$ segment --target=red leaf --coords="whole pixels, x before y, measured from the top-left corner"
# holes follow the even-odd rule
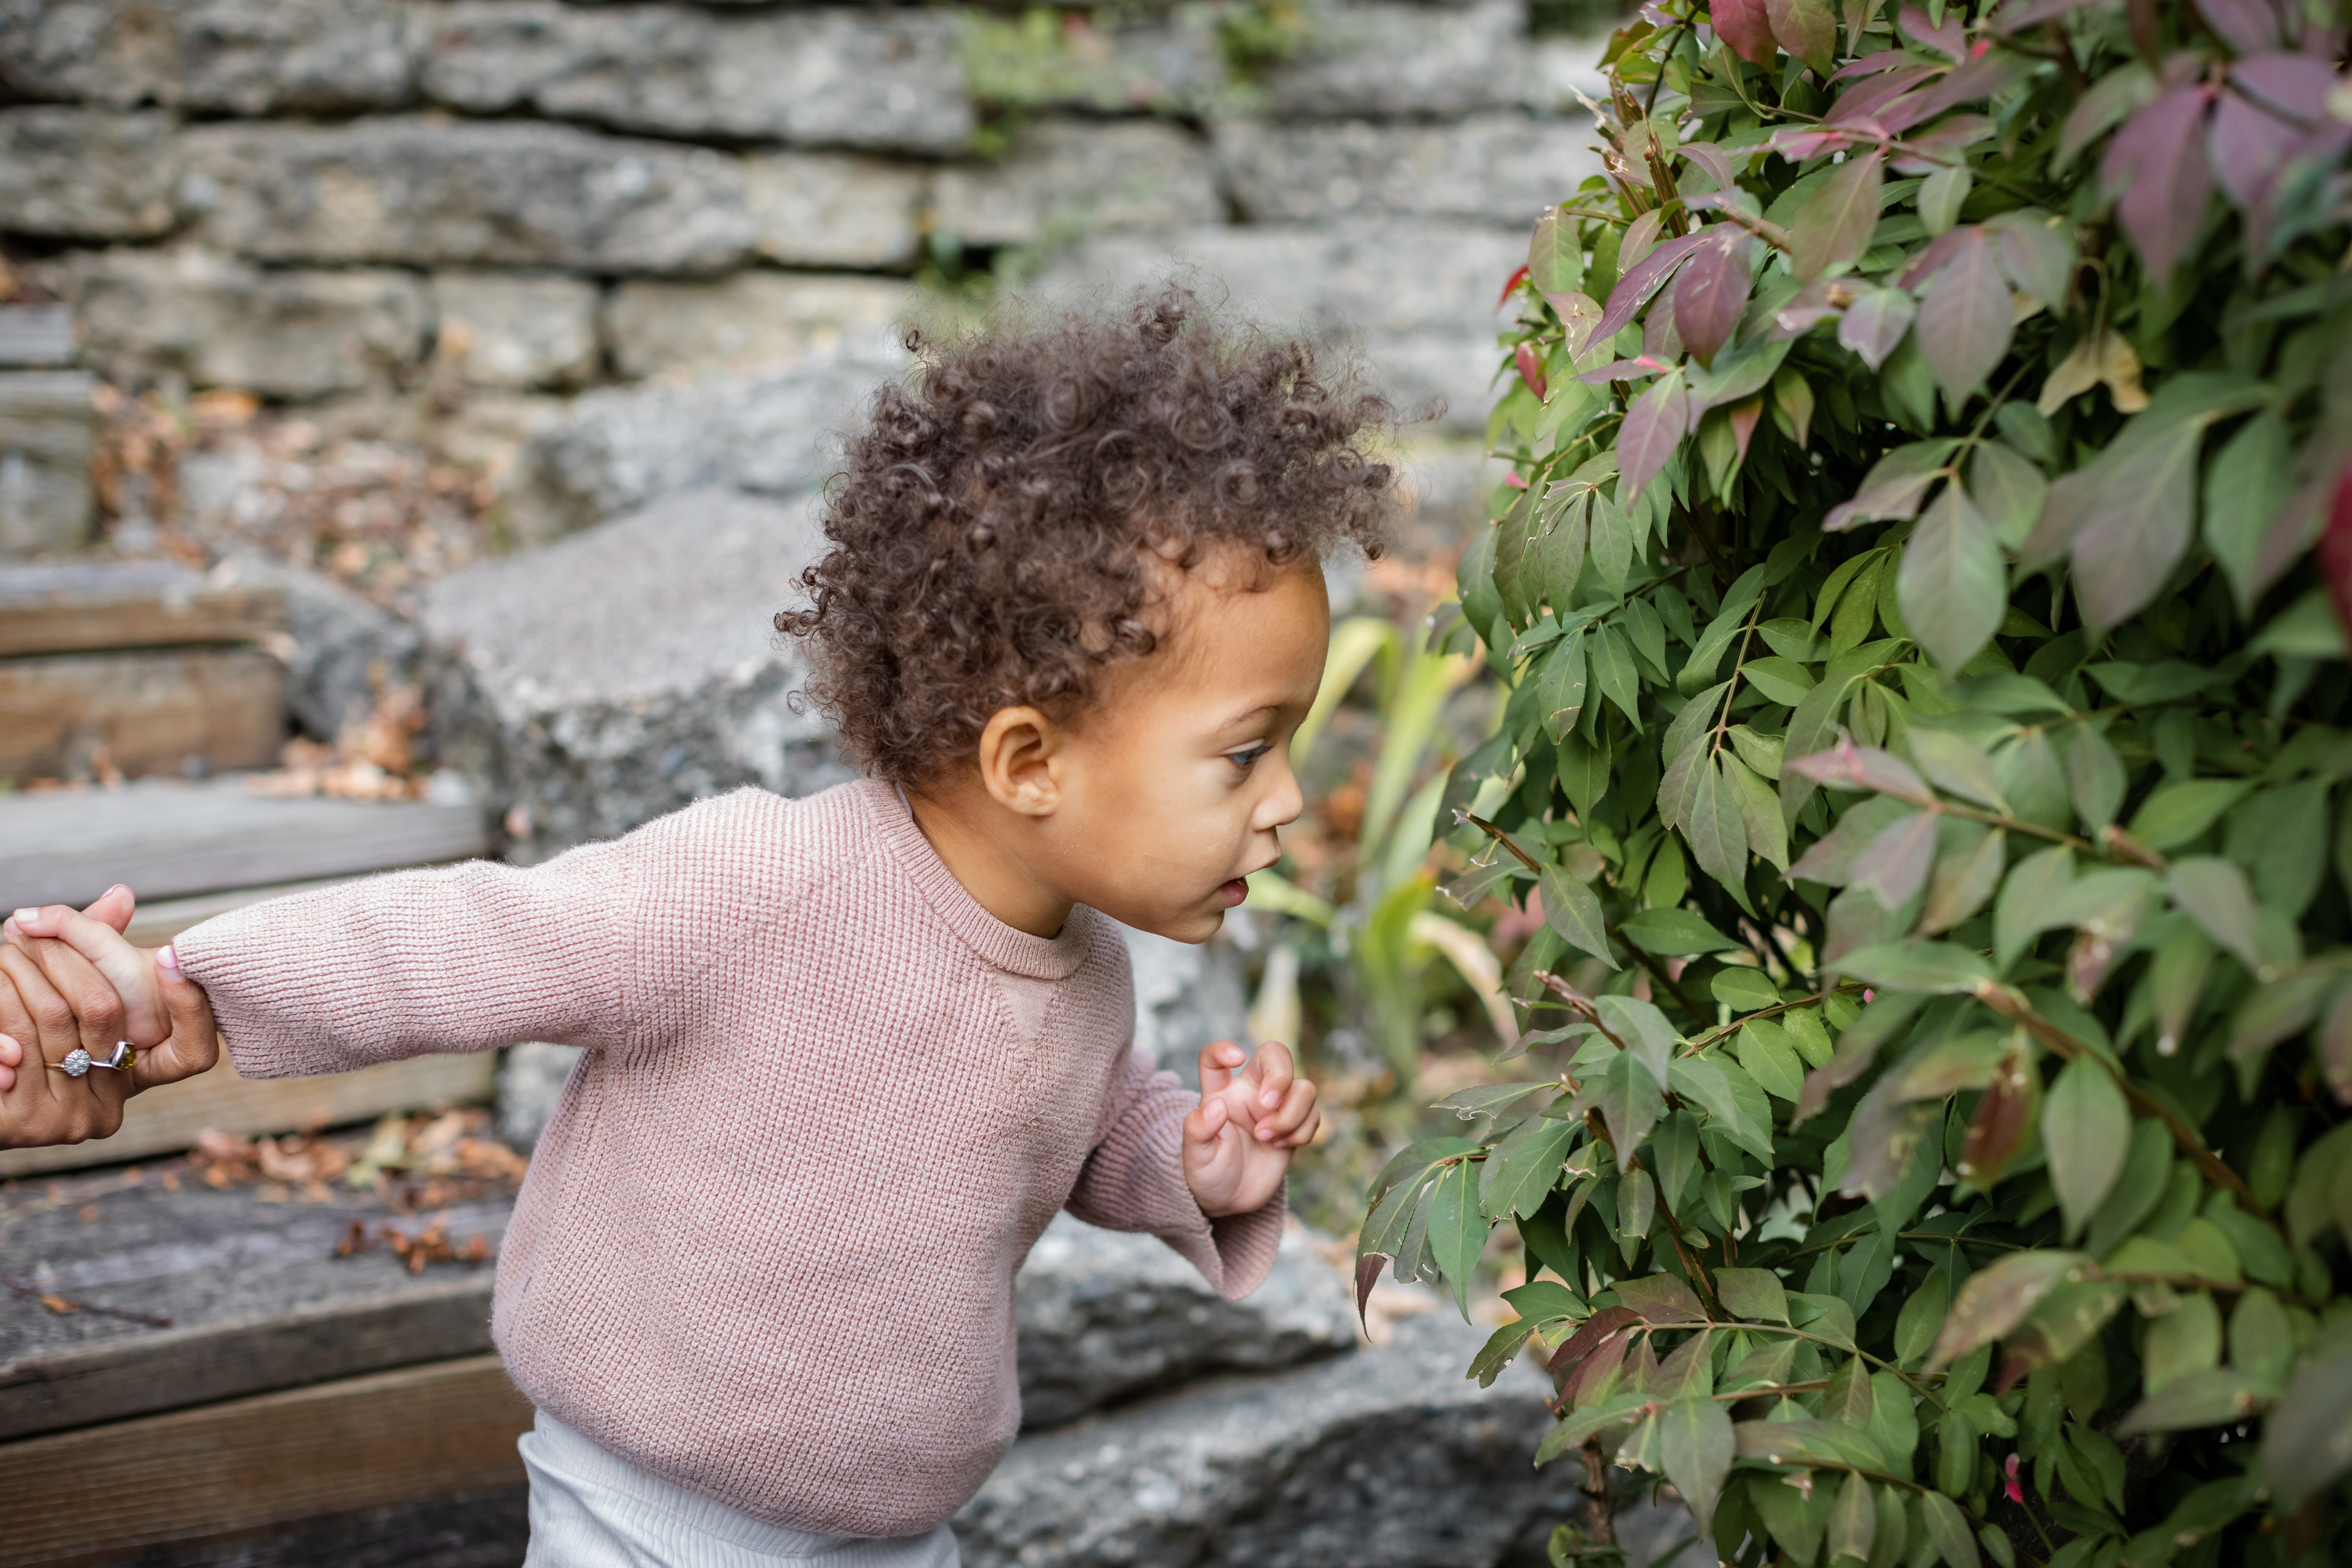
[[[1529,276],[1530,268],[1523,264],[1510,275],[1498,297],[1496,310],[1500,308]]]
[[[2318,542],[2317,554],[2321,573],[2340,621],[2346,626],[2347,637],[2352,637],[2352,461],[2346,462],[2336,488],[2327,524]]]
[[[1897,25],[1901,31],[1916,42],[1942,53],[1957,61],[1967,56],[1965,29],[1958,8],[1948,9],[1940,26],[1932,22],[1924,11],[1914,5],[1906,5],[1898,13]]]
[[[1530,342],[1523,341],[1516,348],[1514,357],[1517,371],[1521,378],[1539,404],[1547,399],[1547,388],[1541,357]]]
[[[1839,328],[1839,342],[1860,355],[1874,374],[1911,327],[1917,310],[1908,292],[1898,289],[1876,289],[1863,295],[1847,311]]]
[[[1566,1371],[1612,1336],[1643,1321],[1639,1313],[1627,1307],[1614,1306],[1596,1311],[1551,1353],[1546,1364],[1555,1373]]]
[[[1916,325],[1920,348],[1954,409],[1982,384],[2008,351],[2014,328],[2008,290],[1980,227],[1968,228],[1969,237],[1951,263],[1939,273],[1920,304]]]
[[[1766,144],[1767,148],[1792,163],[1801,163],[1846,143],[1850,138],[1841,132],[1801,131],[1784,128],[1772,133]]]
[[[1791,228],[1795,267],[1801,281],[1809,283],[1832,268],[1852,264],[1864,255],[1877,224],[1883,189],[1884,153],[1876,150],[1839,165],[1800,210]]]
[[[2234,93],[2224,93],[2217,103],[2210,130],[2209,150],[2219,182],[2231,201],[2242,210],[2252,215],[2268,196],[2283,167],[2304,138],[2295,127]]]
[[[2021,1151],[2029,1130],[2038,1081],[2029,1058],[2021,1047],[2013,1047],[2005,1053],[1964,1137],[1958,1173],[1982,1189],[1990,1189]]]
[[[2231,70],[2232,80],[2242,89],[2271,109],[2314,127],[2328,121],[2326,100],[2338,79],[2326,62],[2305,55],[2279,53],[2241,60]]]
[[[2282,41],[2279,16],[2268,0],[2197,0],[2197,8],[2211,29],[2240,56],[2277,48]]]
[[[1596,344],[1608,342],[1666,282],[1675,269],[1709,237],[1704,231],[1666,240],[1623,275],[1612,290],[1590,342]]]
[[[1913,57],[1906,51],[1897,48],[1884,50],[1864,58],[1850,61],[1829,79],[1832,85],[1847,79],[1874,75],[1898,67],[1914,64]]]
[[[2192,239],[2210,197],[2210,184],[2203,132],[2209,96],[2205,88],[2194,85],[2169,92],[2135,113],[2109,145],[2101,171],[2107,190],[2121,192],[2117,215],[2152,276],[2160,285],[2167,281]]]
[[[1679,374],[1661,377],[1625,414],[1617,445],[1621,473],[1618,506],[1627,509],[1664,468],[1688,431],[1688,395]]]
[[[1593,384],[1601,384],[1613,381],[1630,381],[1664,373],[1674,368],[1672,363],[1644,355],[1636,358],[1615,361],[1580,375],[1578,380]]]
[[[1933,238],[1906,267],[1895,280],[1895,287],[1914,290],[1950,261],[1969,240],[1973,228],[1957,227]]]
[[[1383,1268],[1389,1260],[1383,1254],[1368,1254],[1357,1260],[1357,1298],[1360,1318],[1367,1306],[1370,1295]]]
[[[1806,287],[1774,312],[1775,338],[1797,337],[1822,321],[1835,317],[1852,300],[1853,288],[1842,280],[1819,279]]]
[[[1761,418],[1764,405],[1762,395],[1759,395],[1731,410],[1728,416],[1729,424],[1735,437],[1737,461],[1744,462],[1755,431]]]
[[[1681,156],[1705,172],[1718,192],[1730,190],[1737,184],[1737,174],[1730,158],[1719,146],[1710,142],[1693,142],[1680,146],[1677,151]],[[1689,195],[1704,193],[1685,193]]]
[[[1749,295],[1751,280],[1748,236],[1730,228],[1729,237],[1700,248],[1682,271],[1673,296],[1674,323],[1685,346],[1706,366],[1736,331]],[[1722,236],[1728,225],[1705,231],[1711,235]]]
[[[1778,51],[1763,0],[1713,0],[1710,10],[1717,32],[1735,52],[1750,64],[1768,68]]]
[[[1864,119],[1899,97],[1941,74],[1939,68],[1927,65],[1916,65],[1885,72],[1865,85],[1850,89],[1832,105],[1823,122],[1830,124],[1850,124]]]

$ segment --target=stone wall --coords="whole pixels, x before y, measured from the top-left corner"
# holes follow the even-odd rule
[[[975,60],[1008,25],[946,7],[484,0],[0,0],[0,244],[72,305],[87,363],[120,384],[233,387],[294,403],[380,395],[416,383],[429,364],[478,394],[573,393],[603,383],[782,364],[852,333],[877,340],[909,305],[919,263],[982,267],[1017,249],[1051,288],[1150,278],[1182,261],[1239,305],[1277,321],[1354,329],[1403,400],[1444,399],[1445,432],[1478,428],[1493,360],[1494,298],[1534,216],[1591,166],[1572,100],[1592,47],[1527,37],[1525,0],[1320,5],[1290,56],[1244,79],[1220,52],[1220,29],[1253,0],[1104,15],[1036,45],[1015,115],[974,100]]]

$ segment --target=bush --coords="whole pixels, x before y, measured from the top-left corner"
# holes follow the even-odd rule
[[[2352,1308],[2345,1294],[2352,1170],[2352,680],[2341,623],[2352,581],[2352,111],[2340,12],[2310,0],[2009,0],[2000,8],[1716,0],[1714,13],[1655,4],[1612,42],[1606,168],[1535,231],[1490,437],[1517,470],[1460,573],[1461,613],[1507,694],[1499,730],[1448,782],[1463,902],[1538,900],[1546,927],[1510,970],[1531,1019],[1521,1080],[1453,1097],[1470,1135],[1414,1143],[1374,1183],[1358,1268],[1468,1288],[1494,1223],[1515,1226],[1528,1277],[1474,1374],[1530,1353],[1559,1381],[1560,1420],[1539,1458],[1577,1452],[1671,1480],[1724,1558],[1745,1563],[2315,1563],[2352,1560]],[[1605,1508],[1554,1540],[1555,1559],[1611,1552]]]

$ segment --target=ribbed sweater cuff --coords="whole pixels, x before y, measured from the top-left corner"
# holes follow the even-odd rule
[[[1220,1296],[1235,1300],[1255,1289],[1271,1270],[1285,1224],[1286,1183],[1262,1208],[1248,1214],[1212,1219],[1202,1211],[1183,1175],[1181,1144],[1185,1096],[1168,1094],[1162,1114],[1125,1136],[1116,1133],[1097,1147],[1070,1207],[1081,1218],[1113,1228],[1150,1231],[1191,1262]]]

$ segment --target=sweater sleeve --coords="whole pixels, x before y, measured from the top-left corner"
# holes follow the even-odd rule
[[[487,862],[379,876],[259,904],[202,922],[173,944],[184,973],[204,985],[238,1073],[250,1079],[336,1073],[414,1055],[477,1051],[534,1039],[602,1048],[625,1040],[630,1021],[624,994],[630,930],[632,843],[627,839],[583,847],[529,869]]]
[[[1181,1123],[1199,1100],[1171,1072],[1156,1070],[1151,1058],[1139,1048],[1130,1053],[1118,1088],[1108,1131],[1090,1153],[1066,1206],[1074,1216],[1106,1229],[1154,1233],[1192,1263],[1223,1298],[1237,1300],[1262,1283],[1272,1268],[1284,1226],[1286,1196],[1280,1187],[1265,1205],[1249,1214],[1212,1218],[1203,1214],[1182,1175]]]

